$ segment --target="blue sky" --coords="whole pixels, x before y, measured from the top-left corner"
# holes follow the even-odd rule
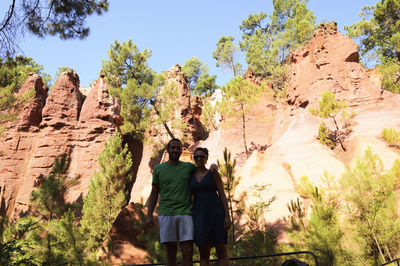
[[[114,40],[122,42],[131,38],[140,50],[147,49],[152,50],[152,56],[149,61],[149,66],[158,72],[168,69],[176,64],[183,65],[186,60],[193,56],[197,57],[209,66],[210,73],[217,75],[217,84],[222,85],[232,77],[231,73],[216,67],[212,54],[220,37],[230,35],[234,36],[237,43],[241,37],[240,24],[249,14],[266,12],[269,16],[272,12],[272,0],[249,0],[245,1],[227,0],[204,0],[200,1],[180,0],[159,1],[149,0],[110,0],[110,7],[108,12],[101,16],[92,16],[86,21],[91,31],[89,37],[84,40],[60,40],[56,37],[48,37],[42,39],[27,34],[20,44],[25,56],[30,56],[38,63],[44,66],[44,71],[54,77],[59,67],[65,66],[73,68],[78,73],[82,86],[87,87],[93,80],[97,79],[101,68],[102,59],[107,59],[107,51]],[[317,18],[317,22],[337,20],[339,29],[343,32],[343,26],[352,24],[359,20],[358,15],[364,5],[373,5],[379,0],[309,0],[308,7]],[[3,14],[7,4],[3,2],[0,6]]]

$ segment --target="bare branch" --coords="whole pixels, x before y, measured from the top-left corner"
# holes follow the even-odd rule
[[[14,11],[16,0],[13,0],[13,1],[8,11],[6,16],[7,16],[6,20],[5,21],[0,29],[0,32],[4,30],[7,26],[11,19],[14,13]]]

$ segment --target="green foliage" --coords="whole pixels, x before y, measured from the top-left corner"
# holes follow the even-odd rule
[[[176,86],[176,82],[172,80],[166,82],[164,75],[160,83],[159,88],[160,88],[157,92],[157,96],[150,101],[153,109],[157,116],[156,117],[154,125],[151,129],[156,134],[162,134],[161,128],[163,128],[167,131],[168,135],[172,138],[174,137],[173,130],[183,131],[187,126],[182,120],[180,114],[180,97]],[[184,144],[186,140],[183,138],[181,140]],[[159,125],[163,125],[163,127],[159,127]]]
[[[216,75],[211,76],[208,72],[209,71],[208,66],[203,63],[202,61],[195,57],[192,57],[186,61],[182,67],[182,70],[188,79],[190,85],[190,89],[193,94],[198,95],[211,95],[215,90],[219,86],[215,83]]]
[[[150,113],[149,102],[155,95],[157,88],[152,87],[154,80],[155,73],[148,65],[147,61],[151,55],[151,51],[146,49],[140,52],[136,44],[130,39],[126,42],[120,43],[116,41],[111,45],[108,52],[109,60],[103,60],[102,66],[106,80],[113,88],[109,90],[111,95],[119,99],[121,107],[121,115],[124,119],[124,123],[121,128],[123,134],[132,134],[138,138],[141,139],[145,130],[148,126]]]
[[[334,132],[327,127],[326,127],[325,123],[321,122],[321,123],[318,130],[318,138],[320,142],[321,143],[327,146],[332,149],[334,149],[336,145],[336,142],[334,136]]]
[[[78,265],[83,265],[83,243],[79,243],[80,235],[79,230],[74,224],[74,216],[71,211],[81,207],[76,203],[65,203],[65,194],[71,187],[79,183],[79,178],[67,178],[67,172],[70,165],[70,158],[64,153],[60,158],[55,158],[52,171],[47,177],[40,176],[38,181],[39,185],[38,189],[32,191],[31,201],[42,217],[42,223],[27,235],[26,240],[32,243],[33,248],[28,253],[42,263],[42,265],[50,265],[70,263]],[[70,249],[75,249],[74,253],[70,253]]]
[[[132,159],[126,143],[123,147],[121,137],[118,133],[114,133],[112,137],[105,143],[105,148],[99,156],[98,161],[99,170],[95,171],[90,181],[89,192],[84,199],[83,214],[81,222],[86,241],[85,241],[89,252],[94,253],[100,248],[111,226],[119,212],[127,203],[127,198],[126,183],[131,181],[132,175],[131,171],[132,163]]]
[[[17,92],[21,87],[28,77],[33,73],[41,75],[45,80],[45,81],[50,79],[48,74],[42,72],[43,66],[37,64],[33,59],[29,57],[18,56],[14,58],[8,57],[4,62],[0,57],[0,110],[6,110],[11,108],[16,100],[17,100],[13,94]]]
[[[383,64],[379,66],[380,75],[381,74],[382,76],[382,87],[386,90],[391,91],[396,93],[400,93],[400,59],[398,58],[386,58],[382,59]]]
[[[235,231],[233,203],[233,198],[234,192],[238,184],[239,184],[240,178],[235,176],[235,169],[236,163],[235,159],[231,160],[231,152],[225,148],[223,154],[223,161],[216,161],[219,169],[219,173],[222,178],[224,186],[224,190],[226,191],[228,203],[232,225],[232,239],[234,244],[236,240],[235,235]]]
[[[218,111],[225,116],[230,117],[234,117],[241,120],[242,124],[242,134],[244,146],[246,156],[248,156],[248,152],[246,140],[246,118],[253,104],[257,102],[262,92],[260,87],[253,84],[249,81],[242,78],[242,76],[237,76],[229,81],[226,85],[223,86],[222,89],[224,96],[222,102],[218,103]]]
[[[232,230],[229,231],[229,243],[228,247],[230,256],[248,256],[258,254],[264,254],[277,252],[276,238],[277,234],[272,231],[268,226],[264,218],[276,196],[266,199],[262,194],[268,189],[269,185],[254,185],[251,189],[253,196],[258,200],[254,203],[247,207],[245,201],[247,198],[247,193],[244,193],[239,196],[235,195],[237,187],[241,178],[235,175],[236,160],[231,158],[231,154],[225,147],[222,160],[217,161],[219,172],[223,180],[224,190],[227,197],[232,226]],[[265,259],[261,259],[252,261],[252,265],[265,265]],[[242,223],[244,218],[248,222],[245,224]],[[271,262],[276,261],[273,259],[267,261]]]
[[[276,231],[275,235],[268,226],[265,216],[270,210],[270,205],[277,199],[276,195],[267,199],[263,195],[268,189],[269,185],[257,185],[257,184],[249,188],[252,192],[252,196],[256,198],[256,202],[247,207],[243,207],[242,212],[248,216],[247,224],[238,228],[241,235],[238,245],[240,250],[240,255],[242,256],[258,254],[267,254],[276,252]],[[261,263],[266,260],[257,260],[252,263]],[[267,261],[270,263],[273,261],[269,260]]]
[[[0,224],[1,228],[0,255],[0,265],[7,265],[11,266],[24,265],[40,265],[33,255],[29,253],[33,243],[25,239],[25,236],[31,231],[38,227],[39,222],[37,219],[29,218],[23,218],[19,219],[16,223],[10,222],[6,219],[8,217],[0,217],[1,221]]]
[[[400,8],[400,2],[396,0],[382,0],[377,2],[375,6],[364,6],[360,14],[361,20],[353,25],[345,27],[350,37],[358,39],[362,55],[367,55],[370,53],[376,53],[382,64],[380,68],[383,78],[382,84],[384,89],[396,92],[400,92],[400,81],[399,77],[400,69],[400,18],[398,11]]]
[[[240,48],[246,52],[246,61],[249,67],[253,69],[256,74],[266,77],[270,75],[274,72],[274,68],[284,62],[289,53],[290,49],[296,49],[311,38],[315,27],[315,18],[311,11],[307,9],[306,0],[275,0],[273,3],[274,9],[273,13],[270,17],[270,22],[267,21],[268,15],[263,12],[256,14],[250,14],[247,19],[243,20],[240,28],[243,33],[240,43]]]
[[[347,216],[352,229],[356,232],[353,236],[353,243],[358,245],[352,246],[362,252],[361,256],[365,259],[366,263],[370,265],[383,263],[396,258],[400,256],[400,221],[396,206],[396,196],[394,191],[399,185],[399,161],[397,160],[391,169],[385,172],[383,164],[379,157],[368,148],[362,157],[358,157],[353,169],[349,169],[343,176],[341,180],[344,198],[347,203]]]
[[[306,4],[309,0],[276,0],[273,2],[274,10],[271,19],[271,24],[275,34],[274,39],[273,47],[277,47],[279,51],[279,55],[281,63],[288,56],[290,49],[296,49],[306,42],[310,40],[316,27],[315,26],[315,17],[312,12],[307,8]]]
[[[62,255],[65,259],[70,265],[84,265],[90,262],[86,257],[84,251],[86,245],[84,236],[81,232],[81,227],[76,226],[76,222],[75,216],[70,209],[64,213],[60,220],[56,221],[58,222],[54,224],[54,231],[56,232],[58,240],[58,245],[61,246],[60,251]]]
[[[138,139],[143,139],[145,131],[149,129],[153,122],[164,127],[171,138],[174,137],[169,125],[167,123],[172,118],[175,113],[171,112],[178,107],[177,102],[179,98],[173,83],[165,84],[166,78],[163,74],[157,75],[148,65],[147,60],[151,55],[151,51],[145,50],[140,52],[136,45],[130,39],[126,42],[120,43],[116,41],[111,46],[108,52],[109,60],[103,60],[103,69],[106,75],[106,81],[111,85],[110,94],[119,99],[121,107],[121,116],[123,117],[124,123],[121,128],[123,134],[131,134]],[[150,121],[150,117],[153,111],[157,116],[156,121]],[[178,127],[183,127],[181,121],[175,121]]]
[[[214,50],[212,54],[213,58],[217,61],[216,64],[217,67],[221,67],[226,68],[231,70],[234,77],[241,74],[242,70],[242,67],[240,63],[237,63],[235,58],[236,54],[239,49],[233,42],[234,41],[234,37],[230,36],[224,36],[222,37],[221,37],[217,44],[217,46],[216,50]]]
[[[54,218],[60,219],[65,212],[70,209],[78,207],[74,204],[66,203],[64,198],[65,194],[69,188],[79,183],[79,178],[69,179],[66,174],[70,164],[70,158],[68,158],[66,154],[63,154],[60,159],[55,158],[52,171],[49,176],[46,177],[40,176],[38,182],[40,183],[40,187],[36,190],[32,191],[31,201],[36,208],[44,215],[46,220],[51,220]]]
[[[307,177],[303,177],[300,186],[302,193],[311,199],[312,204],[310,208],[310,214],[308,219],[305,210],[299,200],[291,202],[288,206],[290,214],[285,220],[289,227],[288,230],[291,241],[292,251],[300,249],[310,250],[316,254],[321,265],[340,265],[351,264],[352,259],[351,254],[348,253],[344,244],[344,232],[340,223],[340,202],[338,188],[333,176],[328,174],[326,170],[321,178],[323,182],[324,186],[320,188],[314,186],[309,182]]]
[[[399,146],[400,144],[399,132],[396,130],[392,128],[384,128],[382,131],[382,136],[387,142],[390,146]]]
[[[18,47],[19,37],[23,36],[27,31],[39,37],[44,37],[48,35],[58,35],[62,39],[78,38],[82,39],[88,36],[89,32],[89,28],[85,26],[86,18],[94,13],[99,15],[108,10],[108,0],[92,0],[62,1],[36,1],[22,0],[20,1],[13,1],[9,6],[8,12],[5,12],[5,16],[0,25],[1,30],[0,33],[0,57],[7,57],[14,54]]]
[[[200,117],[201,121],[207,132],[210,132],[214,130],[218,129],[216,122],[216,114],[217,110],[216,106],[212,106],[212,105],[209,101],[205,100],[205,103],[202,108],[202,113]]]
[[[311,108],[309,109],[310,113],[316,116],[318,116],[322,118],[331,118],[336,116],[345,106],[343,102],[337,101],[335,99],[336,95],[328,90],[321,94],[321,98],[319,101],[319,108],[317,109]]]
[[[271,75],[268,79],[271,83],[274,94],[275,94],[274,97],[278,99],[285,99],[287,95],[287,85],[289,81],[289,66],[287,65],[278,65],[272,69]]]
[[[336,117],[339,113],[343,113],[346,107],[345,103],[341,101],[336,101],[335,99],[336,95],[328,90],[321,94],[321,99],[317,102],[319,102],[319,109],[309,108],[310,113],[323,119],[331,118],[335,125],[336,129],[333,131],[331,130],[322,122],[319,127],[319,132],[318,137],[321,143],[333,148],[335,147],[337,142],[339,142],[343,150],[346,151],[345,147],[343,145],[342,141],[341,136],[343,132],[340,129],[337,122]]]
[[[121,43],[115,40],[108,51],[109,60],[102,60],[102,68],[106,75],[106,81],[115,88],[121,87],[126,88],[134,88],[143,84],[152,84],[154,72],[148,65],[147,59],[151,57],[151,50],[146,49],[140,52],[136,44],[130,39],[126,42]],[[135,84],[129,84],[129,80],[134,80]]]
[[[29,57],[18,56],[14,58],[8,57],[4,62],[0,57],[0,131],[0,138],[5,129],[4,123],[15,121],[21,108],[28,102],[32,100],[35,95],[35,91],[33,88],[18,97],[15,95],[29,76],[34,73],[41,75],[44,82],[48,82],[51,77],[47,74],[42,72],[43,67],[39,65]]]

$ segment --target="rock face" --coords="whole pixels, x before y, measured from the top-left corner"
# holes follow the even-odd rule
[[[193,145],[197,141],[206,137],[205,131],[200,121],[199,117],[201,114],[201,108],[198,108],[202,105],[200,97],[191,97],[190,93],[190,89],[188,81],[185,75],[182,71],[180,65],[177,64],[165,72],[167,79],[166,84],[172,84],[174,90],[177,90],[179,99],[178,100],[179,106],[175,112],[174,117],[181,119],[182,122],[186,124],[186,128],[182,130],[177,131],[173,132],[174,136],[181,139],[183,138],[187,140],[189,146]],[[162,139],[162,142],[166,143],[170,137],[162,127],[160,127],[161,137],[159,134],[157,137]]]
[[[348,37],[343,35],[337,31],[335,27],[320,26],[315,32],[308,46],[302,49],[290,52],[291,63],[291,80],[288,92],[289,96],[287,100],[289,104],[295,107],[306,107],[309,103],[314,104],[317,102],[321,93],[326,90],[330,90],[336,94],[338,99],[351,101],[353,105],[361,105],[365,102],[378,101],[382,93],[381,89],[372,83],[367,72],[359,63],[359,56],[356,44]]]
[[[211,133],[207,139],[195,144],[208,148],[210,152],[209,163],[213,163],[222,158],[223,150],[226,146],[237,160],[236,176],[240,176],[241,180],[235,193],[238,198],[245,191],[248,195],[245,201],[247,207],[260,199],[251,195],[254,185],[270,184],[269,189],[263,192],[262,199],[267,200],[276,194],[277,198],[270,207],[271,211],[265,214],[267,221],[277,228],[284,227],[283,217],[289,214],[287,204],[300,196],[297,190],[301,176],[308,176],[309,180],[316,185],[321,185],[321,177],[326,170],[338,180],[345,171],[347,165],[352,165],[358,156],[362,155],[367,147],[371,147],[372,151],[380,156],[386,169],[390,168],[396,158],[400,158],[399,154],[387,146],[380,136],[382,128],[391,128],[400,129],[400,95],[381,90],[377,71],[367,71],[359,64],[359,57],[356,44],[349,38],[338,32],[334,22],[320,26],[307,46],[290,53],[290,79],[286,97],[282,102],[278,102],[271,97],[266,96],[253,106],[246,121],[247,146],[255,148],[248,160],[243,155],[243,146],[241,124],[237,123],[229,127],[222,127]],[[322,92],[327,90],[333,91],[338,99],[346,101],[348,113],[354,113],[349,126],[351,133],[345,140],[346,152],[341,151],[340,148],[333,150],[321,144],[317,138],[320,119],[310,114],[308,107],[316,107]],[[151,171],[143,171],[139,170],[137,180],[132,189],[131,201],[136,202],[147,199],[151,188]],[[245,77],[256,83],[258,82],[250,72]],[[285,241],[285,236],[281,235],[280,241]],[[344,126],[342,120],[339,126]]]
[[[50,173],[55,158],[66,152],[71,158],[71,163],[68,176],[73,177],[80,175],[80,184],[73,188],[67,196],[67,200],[73,201],[86,194],[89,183],[90,177],[97,166],[97,157],[103,149],[105,141],[122,121],[119,112],[119,107],[114,99],[107,94],[107,86],[102,77],[97,80],[85,101],[79,90],[79,78],[72,69],[61,74],[58,80],[54,85],[48,96],[39,76],[33,76],[27,80],[20,92],[34,88],[36,92],[36,96],[29,105],[24,108],[20,115],[15,127],[10,127],[0,140],[0,149],[2,153],[0,160],[0,196],[1,204],[5,206],[5,211],[8,217],[15,219],[27,212],[29,208],[30,193],[35,186],[35,180],[41,175],[46,175]]]
[[[31,126],[38,127],[42,119],[42,110],[45,104],[47,96],[48,90],[47,86],[43,86],[43,83],[41,77],[35,74],[28,78],[28,79],[21,88],[16,96],[19,96],[27,92],[31,89],[34,89],[35,93],[33,100],[29,103],[25,105],[20,113],[19,112],[17,127],[19,131],[28,130]]]
[[[242,193],[247,193],[247,197],[241,200],[248,206],[260,200],[251,193],[256,185],[271,185],[260,196],[266,201],[276,194],[277,198],[270,206],[270,212],[265,213],[265,219],[279,230],[285,227],[283,217],[289,214],[286,204],[299,197],[298,189],[300,177],[307,176],[314,185],[321,185],[321,177],[326,170],[338,180],[342,175],[369,146],[381,158],[386,169],[391,167],[395,159],[400,158],[399,153],[388,147],[380,136],[383,128],[400,129],[400,95],[381,90],[379,74],[376,70],[366,70],[360,65],[357,47],[351,39],[338,32],[335,23],[320,25],[307,46],[290,53],[290,78],[286,97],[280,102],[275,100],[268,91],[252,108],[246,120],[246,130],[247,144],[252,152],[248,159],[243,153],[242,124],[232,120],[229,127],[222,127],[210,133],[207,139],[199,141],[203,136],[200,118],[202,104],[199,98],[191,97],[187,81],[178,64],[169,70],[167,77],[175,82],[179,95],[180,106],[177,115],[189,125],[182,133],[189,139],[190,145],[207,147],[210,151],[209,164],[221,159],[225,146],[237,161],[236,174],[241,180],[234,195],[238,200]],[[71,157],[70,178],[81,174],[81,183],[69,192],[67,200],[75,200],[86,194],[90,176],[97,165],[97,156],[102,151],[104,142],[115,128],[122,123],[117,102],[109,96],[107,87],[101,75],[85,98],[79,91],[79,79],[73,71],[61,75],[48,97],[39,77],[33,76],[27,81],[20,93],[34,88],[36,93],[33,101],[23,109],[15,126],[10,127],[0,141],[0,215],[5,213],[12,218],[16,218],[29,210],[29,197],[38,176],[50,172],[55,157],[67,152]],[[113,264],[146,262],[146,247],[142,240],[147,231],[138,223],[140,211],[137,203],[145,203],[151,189],[152,168],[166,157],[153,158],[152,145],[144,145],[128,138],[124,139],[136,157],[134,169],[137,173],[131,193],[131,203],[121,211],[110,231],[108,240],[115,244],[110,258]],[[332,150],[318,142],[317,136],[320,119],[310,114],[308,107],[316,107],[321,94],[326,90],[334,92],[337,98],[346,102],[348,113],[354,113],[348,126],[350,133],[345,140],[346,152],[336,149]],[[249,70],[244,77],[259,85],[262,81]],[[190,160],[190,148],[181,156],[182,160]],[[286,241],[283,233],[279,241]],[[167,141],[169,137],[157,136]],[[339,120],[341,128],[345,124]],[[266,85],[266,90],[272,89]]]

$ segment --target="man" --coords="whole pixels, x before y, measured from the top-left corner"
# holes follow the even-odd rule
[[[146,223],[151,226],[154,224],[153,212],[158,200],[160,194],[159,216],[160,236],[161,243],[165,244],[167,259],[167,265],[172,266],[177,265],[176,257],[177,253],[177,242],[179,242],[182,254],[182,266],[192,265],[193,249],[193,222],[191,214],[191,195],[189,187],[189,181],[191,176],[196,170],[196,166],[191,163],[179,161],[182,151],[182,142],[178,139],[171,139],[167,146],[167,151],[169,155],[169,160],[161,164],[155,166],[153,170],[152,189],[148,201],[148,211]]]

